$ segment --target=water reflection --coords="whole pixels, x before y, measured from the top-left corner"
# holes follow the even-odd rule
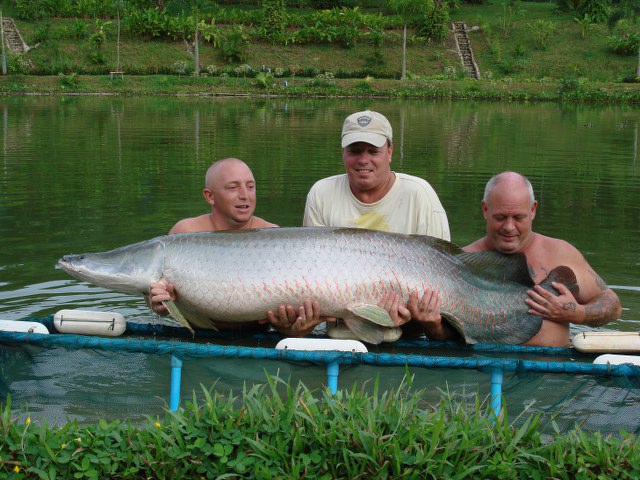
[[[146,321],[153,318],[140,299],[97,289],[75,281],[53,267],[62,254],[113,248],[165,233],[177,219],[207,211],[201,196],[204,171],[213,160],[237,155],[251,165],[258,182],[258,215],[283,226],[300,226],[306,193],[318,178],[342,172],[339,138],[342,121],[351,112],[371,107],[384,112],[395,128],[394,169],[425,178],[436,188],[450,219],[453,241],[464,246],[483,234],[484,225],[479,206],[486,180],[496,172],[511,168],[530,176],[540,203],[535,227],[542,233],[567,239],[579,248],[591,264],[621,297],[625,319],[606,328],[640,330],[640,299],[638,283],[640,276],[640,184],[637,173],[638,113],[637,107],[601,107],[547,104],[522,105],[440,101],[360,99],[321,100],[257,99],[24,97],[1,99],[3,139],[0,176],[0,316],[8,319],[45,316],[63,308],[92,308],[117,310],[134,319]]]

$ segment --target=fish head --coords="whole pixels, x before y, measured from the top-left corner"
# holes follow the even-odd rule
[[[58,267],[74,277],[92,284],[123,293],[139,295],[149,292],[150,284],[161,279],[164,260],[164,243],[159,239],[150,240],[104,252],[64,255],[58,262]]]

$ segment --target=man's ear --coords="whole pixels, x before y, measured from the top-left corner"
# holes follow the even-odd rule
[[[210,190],[206,188],[204,189],[203,190],[203,195],[206,201],[212,206],[214,205],[215,201],[214,202],[213,192]]]
[[[531,219],[533,220],[535,218],[538,204],[537,200],[534,200],[531,210]]]

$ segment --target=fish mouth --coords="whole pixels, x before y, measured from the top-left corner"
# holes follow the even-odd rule
[[[56,269],[61,269],[67,271],[74,270],[72,266],[71,256],[67,255],[66,255],[61,258],[60,258],[55,266]]]

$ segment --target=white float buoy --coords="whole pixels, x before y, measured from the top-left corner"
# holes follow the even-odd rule
[[[322,339],[306,338],[287,338],[282,340],[276,345],[276,349],[285,350],[283,349],[306,351],[333,351],[352,352],[367,353],[368,351],[366,347],[362,342],[355,340]]]
[[[79,310],[68,309],[58,311],[54,317],[54,326],[57,331],[61,333],[68,333],[86,335],[108,336],[113,337],[121,335],[126,330],[126,322],[124,318],[121,314],[113,312],[106,312]]]

